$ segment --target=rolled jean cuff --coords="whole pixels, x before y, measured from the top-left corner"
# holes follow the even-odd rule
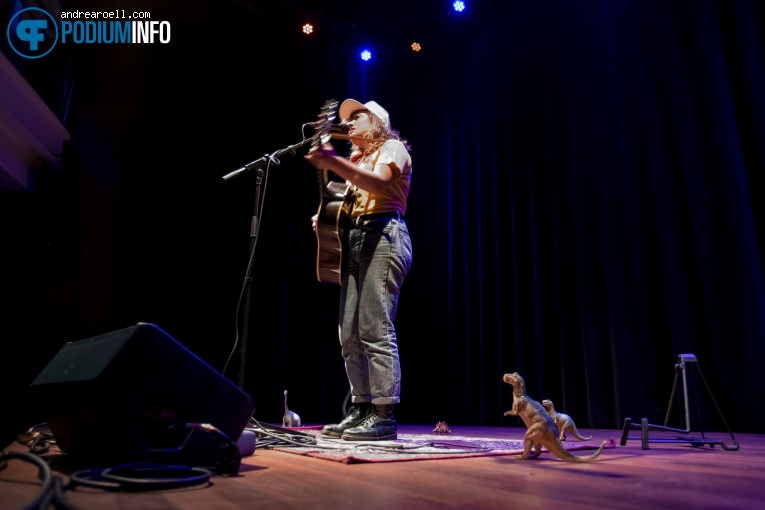
[[[399,397],[378,397],[372,399],[372,405],[392,405],[397,404],[401,401]]]

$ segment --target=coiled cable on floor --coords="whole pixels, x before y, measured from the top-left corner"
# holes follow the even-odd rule
[[[24,510],[46,510],[53,504],[57,509],[70,510],[78,510],[65,498],[62,478],[53,475],[49,466],[45,460],[34,453],[18,452],[3,450],[0,454],[0,470],[6,467],[8,460],[15,459],[34,464],[38,469],[38,477],[41,481],[41,486],[33,500],[24,506]]]
[[[90,469],[78,471],[70,475],[71,484],[75,486],[79,485],[111,490],[136,491],[178,488],[206,483],[214,476],[213,472],[205,468],[146,463],[130,463],[104,469]]]

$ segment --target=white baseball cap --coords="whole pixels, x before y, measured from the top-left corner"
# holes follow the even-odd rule
[[[353,99],[346,99],[341,105],[339,109],[339,116],[343,121],[347,121],[350,117],[352,113],[358,110],[367,110],[375,115],[382,121],[386,128],[390,128],[390,119],[387,111],[375,101],[370,101],[364,104],[361,103]]]

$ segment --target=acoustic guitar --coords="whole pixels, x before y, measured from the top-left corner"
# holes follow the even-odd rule
[[[343,258],[343,250],[342,235],[349,222],[351,208],[355,197],[351,190],[352,186],[346,183],[333,180],[328,170],[318,170],[319,192],[320,198],[316,226],[317,246],[316,273],[318,281],[324,283],[341,284],[341,273]],[[316,147],[329,141],[333,136],[333,122],[336,117],[338,101],[332,99],[326,101],[320,112],[318,120],[313,126],[316,131],[311,147]]]

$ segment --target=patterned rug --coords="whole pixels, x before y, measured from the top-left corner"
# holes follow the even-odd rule
[[[396,441],[380,441],[356,442],[327,438],[316,431],[304,430],[303,432],[315,437],[316,444],[287,446],[274,446],[273,450],[349,464],[358,463],[392,462],[463,458],[485,456],[518,455],[523,454],[523,442],[519,440],[468,437],[449,435],[399,433]],[[562,444],[567,451],[584,450],[598,450],[600,443],[565,441]],[[604,449],[612,448],[616,445],[614,439],[608,439]],[[544,447],[542,455],[554,458]]]

